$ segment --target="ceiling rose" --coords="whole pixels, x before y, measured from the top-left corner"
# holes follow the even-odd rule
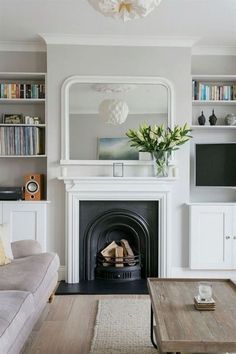
[[[121,93],[128,92],[136,88],[137,86],[138,85],[126,84],[114,84],[102,83],[92,84],[92,89],[98,92],[108,94],[117,93]]]
[[[162,0],[88,0],[91,5],[98,11],[102,13],[103,15],[117,19],[121,19],[125,22],[134,19],[138,19],[147,16],[151,12],[159,5]]]
[[[129,111],[128,104],[124,101],[113,99],[106,99],[101,102],[101,103],[99,107],[99,114],[102,119],[107,123],[115,125],[119,125],[124,123],[126,121]]]

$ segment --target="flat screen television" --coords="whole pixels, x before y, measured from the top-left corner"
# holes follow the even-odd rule
[[[196,174],[196,186],[228,187],[236,187],[236,143],[219,143],[217,144],[196,144],[196,164],[195,168]]]

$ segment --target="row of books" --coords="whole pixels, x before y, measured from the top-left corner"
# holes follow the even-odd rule
[[[37,127],[0,127],[0,155],[38,155],[43,154],[43,138],[41,129]]]
[[[204,83],[193,80],[192,85],[192,99],[195,100],[199,100],[203,101],[208,100],[220,100],[225,101],[236,100],[236,83],[221,85],[223,84],[218,84]]]
[[[0,98],[11,99],[44,99],[45,97],[45,84],[34,84],[14,83],[0,83]]]

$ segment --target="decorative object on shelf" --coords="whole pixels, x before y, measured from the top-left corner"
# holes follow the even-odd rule
[[[173,166],[172,169],[172,177],[176,178],[179,177],[179,168],[177,166]]]
[[[21,114],[16,114],[12,113],[14,114],[3,114],[2,119],[2,123],[5,124],[22,124],[23,122],[23,115]]]
[[[155,151],[153,152],[154,166],[154,175],[160,177],[168,177],[168,173],[169,169],[168,162],[170,154],[168,151],[164,151],[160,150],[159,151]]]
[[[137,19],[145,17],[155,9],[161,2],[161,0],[141,0],[143,1],[137,0],[89,0],[89,2],[94,8],[105,16],[111,17],[115,19],[121,19],[125,22],[130,20]]]
[[[140,150],[139,155],[139,160],[142,161],[152,161],[153,157],[152,159],[152,154],[149,152],[141,152]]]
[[[113,163],[113,177],[123,177],[124,175],[124,164],[122,163]]]
[[[225,124],[229,126],[235,126],[236,124],[236,114],[231,113],[229,114],[225,117]]]
[[[203,125],[201,126],[205,125],[206,121],[206,119],[203,113],[203,111],[202,111],[200,116],[198,117],[198,121],[199,125]]]
[[[209,116],[209,121],[211,126],[215,126],[217,121],[217,117],[215,116],[214,109],[212,111],[212,115]]]
[[[40,117],[25,116],[24,119],[24,123],[26,124],[28,124],[35,125],[33,124],[37,125],[41,123],[41,121]]]
[[[156,125],[150,126],[146,124],[140,125],[139,129],[135,130],[130,129],[126,134],[130,139],[131,147],[135,147],[141,152],[149,152],[153,154],[154,167],[155,175],[159,177],[168,177],[168,163],[171,152],[178,149],[180,145],[182,145],[188,141],[192,136],[188,135],[191,130],[186,123],[183,127],[176,125],[173,129],[165,128],[163,124],[159,126]]]
[[[120,137],[122,138],[99,138],[98,141],[98,159],[101,160],[138,160],[139,156],[139,155],[138,151],[134,148],[131,147],[129,143],[129,139],[125,137]]]
[[[119,125],[124,123],[126,121],[129,111],[128,105],[125,101],[113,99],[104,99],[106,100],[102,101],[99,107],[99,114],[102,119],[107,123],[115,125]]]
[[[92,85],[92,88],[94,91],[106,94],[123,93],[129,92],[137,87],[137,85],[131,84],[123,84],[101,83],[97,83]]]

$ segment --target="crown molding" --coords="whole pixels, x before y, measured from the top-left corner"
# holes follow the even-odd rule
[[[19,52],[45,52],[46,50],[46,46],[44,42],[40,41],[31,42],[21,41],[0,41],[0,51]]]
[[[231,56],[229,55],[235,56],[236,54],[236,45],[234,46],[216,46],[206,45],[202,46],[198,45],[200,46],[193,46],[192,51],[192,55],[226,55]]]
[[[43,38],[47,45],[68,45],[101,46],[117,46],[140,47],[191,47],[200,39],[197,37],[180,37],[158,36],[150,36],[128,35],[82,35],[60,34],[55,34],[41,33],[39,37]]]

